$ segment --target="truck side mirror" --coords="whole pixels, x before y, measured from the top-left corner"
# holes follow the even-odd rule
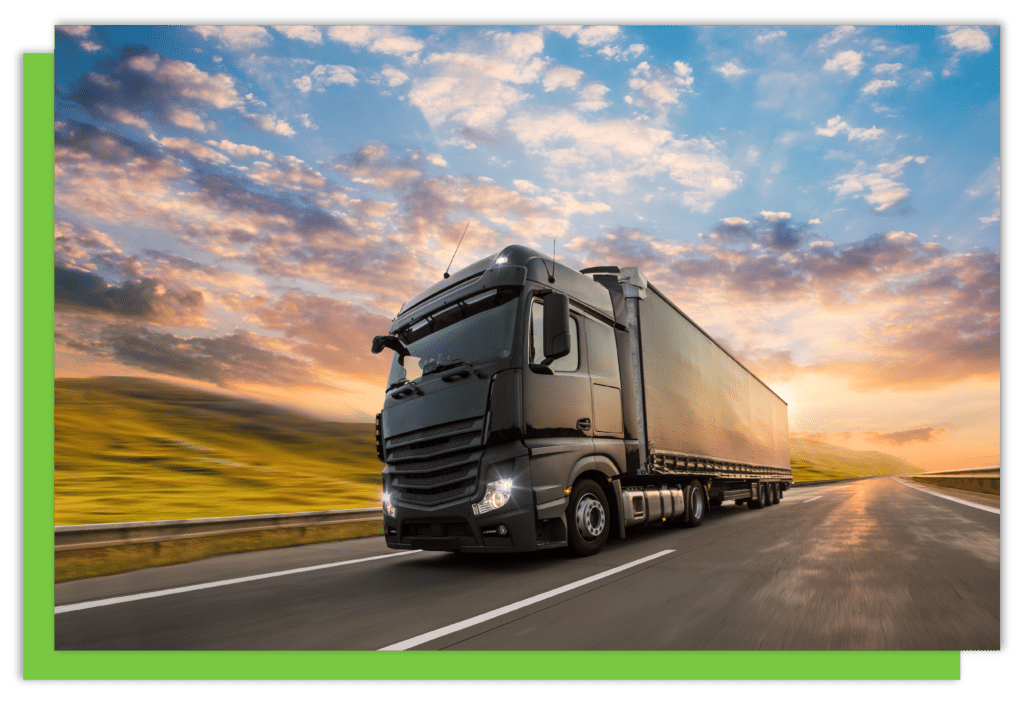
[[[571,347],[571,342],[569,318],[569,303],[567,294],[552,292],[543,298],[543,335],[544,341],[543,352],[545,359],[543,364],[547,365],[551,362],[569,354]]]

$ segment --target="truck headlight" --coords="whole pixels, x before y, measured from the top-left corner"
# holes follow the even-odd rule
[[[508,501],[511,495],[512,487],[512,480],[502,479],[487,484],[484,496],[481,502],[472,505],[473,510],[475,515],[480,515],[490,511],[502,508]]]
[[[396,517],[395,508],[391,501],[391,497],[390,493],[384,493],[382,498],[383,510],[386,515],[392,517]]]

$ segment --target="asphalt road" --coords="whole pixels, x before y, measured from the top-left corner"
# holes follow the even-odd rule
[[[487,556],[389,551],[380,537],[248,553],[56,585],[56,649],[400,649],[541,650],[823,649],[970,650],[999,648],[999,514],[924,493],[890,477],[789,490],[780,504],[756,511],[728,504],[713,510],[698,529],[636,528],[591,558],[573,558],[562,552]],[[202,585],[281,572],[285,574],[208,587]],[[158,589],[172,591],[161,596],[119,601]],[[112,603],[81,607],[99,599]]]

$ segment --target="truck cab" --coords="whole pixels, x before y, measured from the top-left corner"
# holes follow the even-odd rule
[[[407,303],[393,321],[386,340],[377,344],[394,350],[384,405],[378,421],[378,453],[384,463],[385,535],[389,547],[463,551],[520,551],[569,545],[571,529],[578,543],[603,544],[618,516],[610,497],[613,479],[626,470],[628,430],[624,421],[615,318],[607,290],[589,278],[524,247],[510,245],[496,255],[471,265]],[[574,482],[589,478],[601,490],[588,492],[579,526],[567,526],[566,511]]]

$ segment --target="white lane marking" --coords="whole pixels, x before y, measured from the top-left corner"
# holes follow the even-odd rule
[[[948,500],[976,508],[993,513],[1000,514],[1000,508],[993,507],[947,495],[919,487],[909,482],[897,480],[900,484],[925,493]]]
[[[821,495],[820,495],[804,501],[803,503],[805,503],[813,501],[822,497]]]
[[[154,598],[193,591],[277,577],[383,559],[419,552],[421,550],[412,550],[363,558],[286,570],[275,572],[173,588],[111,598],[64,605],[55,607],[55,614],[106,606],[127,602]]]
[[[629,569],[641,564],[674,552],[673,548],[669,549],[580,580],[566,585],[462,621],[383,648],[378,651],[403,651],[452,633],[459,631],[525,607]]]

